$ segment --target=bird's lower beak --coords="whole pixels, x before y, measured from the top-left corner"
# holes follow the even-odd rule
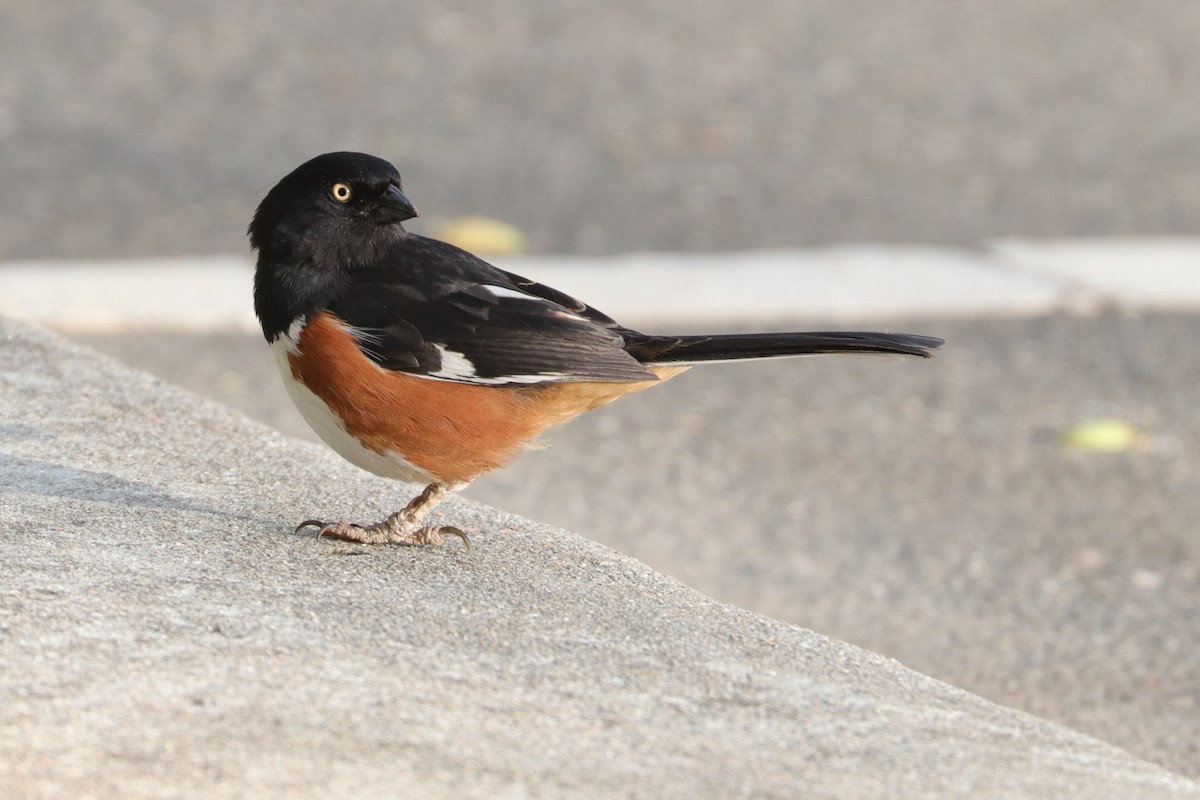
[[[386,191],[376,200],[375,211],[379,216],[388,221],[402,221],[419,216],[416,208],[397,186],[391,184]]]

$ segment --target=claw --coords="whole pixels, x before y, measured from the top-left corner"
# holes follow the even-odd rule
[[[454,535],[460,537],[464,544],[465,549],[468,554],[472,551],[472,544],[467,534],[462,530],[452,526],[444,526],[439,529],[440,533],[444,535]]]
[[[431,544],[440,543],[444,535],[452,535],[460,538],[467,553],[472,552],[472,544],[467,533],[454,526],[436,527],[432,526],[415,529],[393,529],[393,519],[366,527],[352,523],[326,523],[317,519],[309,519],[302,522],[293,531],[298,533],[308,526],[317,527],[316,537],[320,540],[323,536],[368,544],[380,544],[391,541],[406,544]]]
[[[362,526],[352,523],[345,524],[341,523],[325,523],[319,520],[313,519],[309,519],[298,525],[294,532],[297,533],[307,526],[314,526],[318,528],[316,538],[320,539],[324,535],[329,534],[344,528],[353,528],[361,530]]]

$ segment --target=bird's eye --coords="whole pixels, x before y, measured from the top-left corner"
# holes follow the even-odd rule
[[[342,182],[338,182],[333,185],[330,191],[331,196],[338,202],[343,204],[349,202],[353,195],[353,191],[349,184]]]

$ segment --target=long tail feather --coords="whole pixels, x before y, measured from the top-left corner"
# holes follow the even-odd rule
[[[842,353],[887,353],[929,357],[944,344],[942,339],[910,334],[869,332],[789,332],[716,335],[668,336],[644,336],[629,340],[627,348],[640,362],[659,364],[686,364],[704,362]]]

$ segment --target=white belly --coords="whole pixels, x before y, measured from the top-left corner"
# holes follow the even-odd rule
[[[345,459],[359,467],[376,475],[409,482],[427,484],[437,482],[433,476],[412,464],[399,454],[394,452],[380,454],[363,446],[358,440],[347,432],[341,421],[318,396],[294,378],[287,356],[294,346],[287,336],[281,336],[270,345],[282,378],[289,395],[305,420],[321,439]]]

